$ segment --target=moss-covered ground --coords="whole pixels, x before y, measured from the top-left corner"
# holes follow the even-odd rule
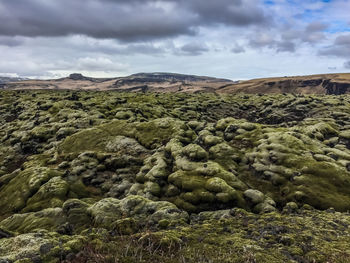
[[[350,262],[350,128],[350,97],[284,94],[272,95],[219,95],[211,93],[185,94],[49,91],[0,91],[0,262],[255,262]]]

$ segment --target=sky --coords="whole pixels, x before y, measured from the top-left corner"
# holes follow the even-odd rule
[[[35,78],[59,78],[75,72],[94,77],[118,77],[140,72],[169,72],[212,76],[234,80],[278,76],[306,75],[311,74],[350,72],[350,0],[160,0],[0,0],[0,76],[15,76]]]

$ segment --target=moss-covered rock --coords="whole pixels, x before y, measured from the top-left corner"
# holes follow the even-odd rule
[[[263,193],[257,190],[249,189],[244,192],[244,197],[248,199],[251,203],[256,204],[262,203],[264,201],[265,197]]]
[[[24,208],[25,208],[27,200],[32,196],[39,190],[41,186],[48,182],[52,178],[62,176],[60,172],[50,169],[46,167],[41,167],[33,166],[20,172],[11,180],[5,185],[1,187],[0,192],[0,208],[3,215],[13,212],[19,211]],[[33,199],[38,200],[40,193]],[[53,189],[54,193],[57,189]],[[61,195],[63,193],[59,191]],[[46,204],[44,207],[48,207]],[[47,190],[47,186],[45,189]]]
[[[78,232],[84,229],[85,229],[89,226],[90,226],[92,221],[88,212],[88,207],[89,209],[90,204],[78,199],[68,199],[63,205],[63,212],[66,217],[66,222],[57,229],[60,233],[64,233],[69,234],[73,232],[80,233]]]
[[[139,225],[148,224],[153,225],[164,219],[175,221],[188,220],[188,214],[180,210],[173,204],[163,201],[154,202],[143,197],[131,195],[121,200],[113,198],[106,198],[101,200],[92,206],[88,208],[88,211],[92,217],[95,224],[98,226],[104,227],[108,229],[113,229],[117,221],[124,218],[131,217],[136,220]]]
[[[183,152],[190,160],[195,161],[206,161],[208,158],[208,153],[200,146],[196,144],[190,144],[183,148]]]
[[[64,259],[68,254],[76,253],[81,249],[86,241],[86,238],[81,236],[62,236],[56,233],[44,231],[33,233],[23,234],[7,239],[0,239],[0,260],[7,262],[58,262],[59,259]]]
[[[85,130],[67,138],[62,144],[59,149],[63,152],[81,152],[91,150],[109,151],[107,146],[109,142],[115,140],[115,136],[127,136],[135,139],[142,145],[147,148],[152,148],[164,144],[171,139],[171,137],[179,131],[183,125],[182,122],[169,118],[165,118],[143,123],[128,123],[124,121],[114,121],[96,128]]]
[[[175,94],[49,91],[0,91],[0,236],[0,255],[11,262],[16,260],[29,261],[71,260],[93,252],[89,245],[78,255],[71,254],[82,247],[82,240],[103,247],[126,257],[116,261],[131,262],[129,249],[142,252],[155,262],[170,262],[176,257],[164,258],[164,249],[176,254],[180,251],[188,262],[215,261],[210,255],[215,255],[218,262],[232,261],[281,262],[287,261],[306,262],[341,262],[342,256],[335,251],[348,251],[347,228],[349,224],[345,211],[349,210],[350,198],[350,143],[348,133],[350,126],[350,100],[347,95],[336,97],[285,94],[263,95]],[[50,241],[41,248],[21,243],[20,236],[36,233],[50,231]],[[51,257],[51,244],[59,237],[62,244]],[[210,257],[204,259],[194,256],[204,249]],[[27,252],[22,253],[18,244],[23,244]],[[161,247],[163,255],[152,251]],[[122,245],[130,238],[127,249]],[[85,238],[76,238],[80,233]],[[134,246],[139,241],[140,249]],[[107,262],[112,261],[110,254]]]
[[[67,192],[68,194],[69,187],[68,183],[60,177],[52,177],[47,183],[43,184],[35,194],[27,200],[26,206],[23,210],[24,212],[33,211],[38,211],[46,208],[55,207],[62,207],[63,202],[66,198]]]
[[[15,214],[7,218],[0,222],[0,227],[4,227],[6,229],[10,231],[21,233],[29,233],[36,230],[41,229],[45,229],[49,231],[56,231],[58,227],[66,222],[65,216],[61,208],[48,208],[37,212],[26,213],[22,214]]]

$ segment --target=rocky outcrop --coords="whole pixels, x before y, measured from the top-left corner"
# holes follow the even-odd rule
[[[134,74],[129,77],[137,79],[145,80],[145,82],[167,81],[174,82],[180,81],[185,82],[209,81],[220,82],[231,82],[231,80],[227,79],[222,79],[210,77],[180,74],[170,73],[137,73],[139,74]]]
[[[322,75],[306,76],[287,77],[275,78],[259,79],[244,81],[230,85],[221,87],[217,92],[224,93],[249,93],[253,94],[260,93],[284,93],[307,94],[318,94],[339,95],[348,93],[350,85],[350,74],[326,74]]]
[[[319,93],[331,95],[340,95],[345,94],[350,92],[350,79],[348,83],[338,82],[335,80],[319,78],[320,79],[316,79],[296,80],[290,79],[273,82],[268,82],[262,85],[272,88],[276,88],[281,90],[281,92],[292,93],[303,93],[303,89],[309,89],[311,92],[314,91],[314,93]]]
[[[105,78],[95,78],[83,76],[81,73],[73,73],[69,75],[67,79],[73,80],[76,81],[87,81],[95,83],[96,82],[103,82],[111,79]]]
[[[84,80],[88,79],[88,78],[79,73],[72,73],[74,74],[70,74],[69,77],[70,79],[75,80]]]
[[[125,91],[139,91],[146,92],[150,87],[155,86],[163,85],[165,92],[166,90],[166,86],[178,85],[179,89],[181,89],[181,86],[186,85],[198,83],[203,83],[204,91],[206,88],[204,83],[216,83],[220,85],[220,83],[233,83],[231,80],[197,76],[191,75],[176,74],[170,73],[139,73],[127,77],[119,78],[114,84],[111,88],[116,89],[123,87]],[[124,88],[128,86],[130,88]]]
[[[333,95],[340,95],[350,93],[350,83],[337,82],[329,80],[325,80],[322,85],[326,90],[326,94]]]

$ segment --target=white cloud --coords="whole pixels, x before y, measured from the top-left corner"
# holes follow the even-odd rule
[[[95,3],[97,12],[107,12],[105,17],[95,14],[91,17],[69,10],[65,15],[54,0],[42,5],[29,6],[16,11],[15,15],[6,12],[7,23],[1,25],[3,31],[9,30],[16,25],[8,22],[28,16],[38,25],[36,37],[22,31],[26,28],[16,27],[17,32],[28,36],[5,36],[0,34],[0,72],[25,76],[44,77],[61,76],[74,72],[81,72],[87,75],[108,77],[119,76],[139,72],[164,71],[213,76],[236,79],[282,75],[296,75],[316,73],[334,72],[334,68],[344,70],[348,65],[348,45],[341,44],[341,35],[346,35],[344,25],[349,29],[349,19],[350,1],[336,0],[326,3],[322,1],[274,0],[275,5],[263,6],[259,0],[227,0],[209,1],[191,0],[143,1],[139,0],[121,1],[104,0],[98,1],[87,0],[88,9]],[[103,11],[103,8],[114,7],[117,1],[124,10],[117,12],[132,13],[132,17],[118,17],[125,23],[132,20],[127,26],[135,31],[104,32],[100,29],[112,30],[115,20],[108,20],[111,10]],[[42,24],[42,19],[32,15],[48,7],[53,16],[63,15],[69,18],[66,23],[62,16],[59,25]],[[7,11],[5,2],[0,0],[0,15]],[[53,37],[46,30],[52,27],[57,30]],[[76,8],[77,4],[73,1],[69,1],[69,6]],[[86,20],[90,22],[88,28],[80,23]],[[140,7],[139,13],[130,7]],[[226,10],[222,8],[224,3],[228,4]],[[39,4],[40,0],[28,0]],[[23,0],[13,2],[24,4]],[[58,17],[52,17],[52,23]],[[73,25],[74,31],[68,31]],[[163,31],[169,27],[172,31]],[[172,14],[181,10],[177,15]],[[171,16],[170,20],[165,18]]]
[[[74,68],[78,70],[94,71],[113,72],[117,72],[122,70],[125,69],[125,65],[124,65],[120,63],[111,61],[109,58],[99,57],[95,58],[89,57],[83,57],[85,58],[80,58],[78,59]]]

